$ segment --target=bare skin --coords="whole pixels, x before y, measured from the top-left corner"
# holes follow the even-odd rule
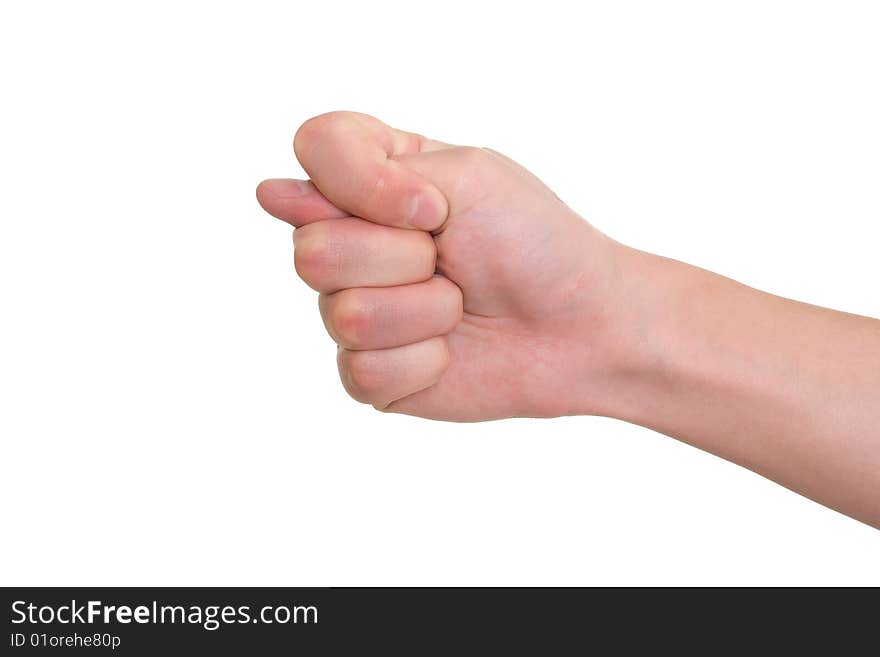
[[[635,250],[613,241],[579,217],[528,171],[493,150],[448,145],[391,128],[364,114],[336,112],[312,118],[299,129],[293,146],[311,181],[268,179],[257,188],[258,201],[271,214],[295,226],[295,261],[299,276],[320,293],[319,307],[329,333],[340,346],[338,362],[342,382],[351,396],[378,409],[443,420],[474,421],[527,416],[606,415],[649,427],[741,464],[811,498],[872,525],[880,527],[880,321],[811,306],[760,292],[705,270]]]

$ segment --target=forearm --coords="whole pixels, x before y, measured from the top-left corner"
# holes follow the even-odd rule
[[[663,432],[751,469],[824,504],[875,526],[880,526],[880,321],[812,306],[767,294],[690,265],[626,249],[622,256],[626,261],[625,302],[631,355],[617,376],[617,392],[609,402],[606,414]]]

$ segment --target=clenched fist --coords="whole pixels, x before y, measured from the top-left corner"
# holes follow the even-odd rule
[[[620,367],[621,330],[616,321],[616,281],[625,249],[592,228],[531,173],[501,154],[482,148],[455,146],[392,128],[367,115],[336,111],[308,120],[295,135],[294,152],[312,181],[277,179],[260,183],[257,199],[270,214],[295,225],[295,266],[302,279],[320,293],[319,307],[328,331],[339,346],[338,361],[342,382],[352,397],[381,409],[437,419],[469,421],[518,416],[547,416],[604,411],[603,399]]]

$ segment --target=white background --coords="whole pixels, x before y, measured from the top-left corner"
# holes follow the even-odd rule
[[[294,131],[309,115],[350,108],[447,141],[495,147],[527,165],[596,226],[623,242],[701,265],[773,292],[862,314],[880,316],[878,248],[880,207],[880,22],[876,2],[636,3],[322,2],[278,3],[5,3],[0,13],[2,100],[0,107],[0,405],[0,584],[354,585],[431,584],[880,584],[880,533],[737,467],[647,430],[606,419],[517,420],[463,426],[380,414],[347,398],[336,378],[334,348],[316,312],[316,295],[294,277],[289,227],[261,213],[252,189],[264,177],[301,175],[290,146]]]

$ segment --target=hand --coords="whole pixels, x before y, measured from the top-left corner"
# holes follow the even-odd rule
[[[311,181],[273,180],[260,184],[257,195],[264,209],[296,226],[295,266],[304,280],[320,292],[320,307],[327,329],[340,346],[338,361],[343,382],[351,395],[380,409],[445,420],[472,421],[516,416],[607,415],[655,429],[747,467],[825,504],[880,528],[880,322],[775,297],[698,268],[634,250],[610,240],[581,219],[531,174],[505,157],[485,149],[453,146],[392,129],[365,114],[333,113],[313,118],[300,128],[293,146]]]
[[[338,363],[343,383],[353,398],[385,410],[444,420],[473,421],[518,416],[546,417],[566,414],[603,412],[612,381],[628,357],[621,330],[618,279],[625,248],[601,234],[571,210],[533,175],[503,155],[481,148],[453,146],[394,129],[367,115],[336,111],[308,120],[295,135],[295,153],[312,181],[267,180],[258,187],[258,200],[269,213],[295,225],[295,261],[299,276],[320,293],[319,306],[328,331],[339,345]]]

